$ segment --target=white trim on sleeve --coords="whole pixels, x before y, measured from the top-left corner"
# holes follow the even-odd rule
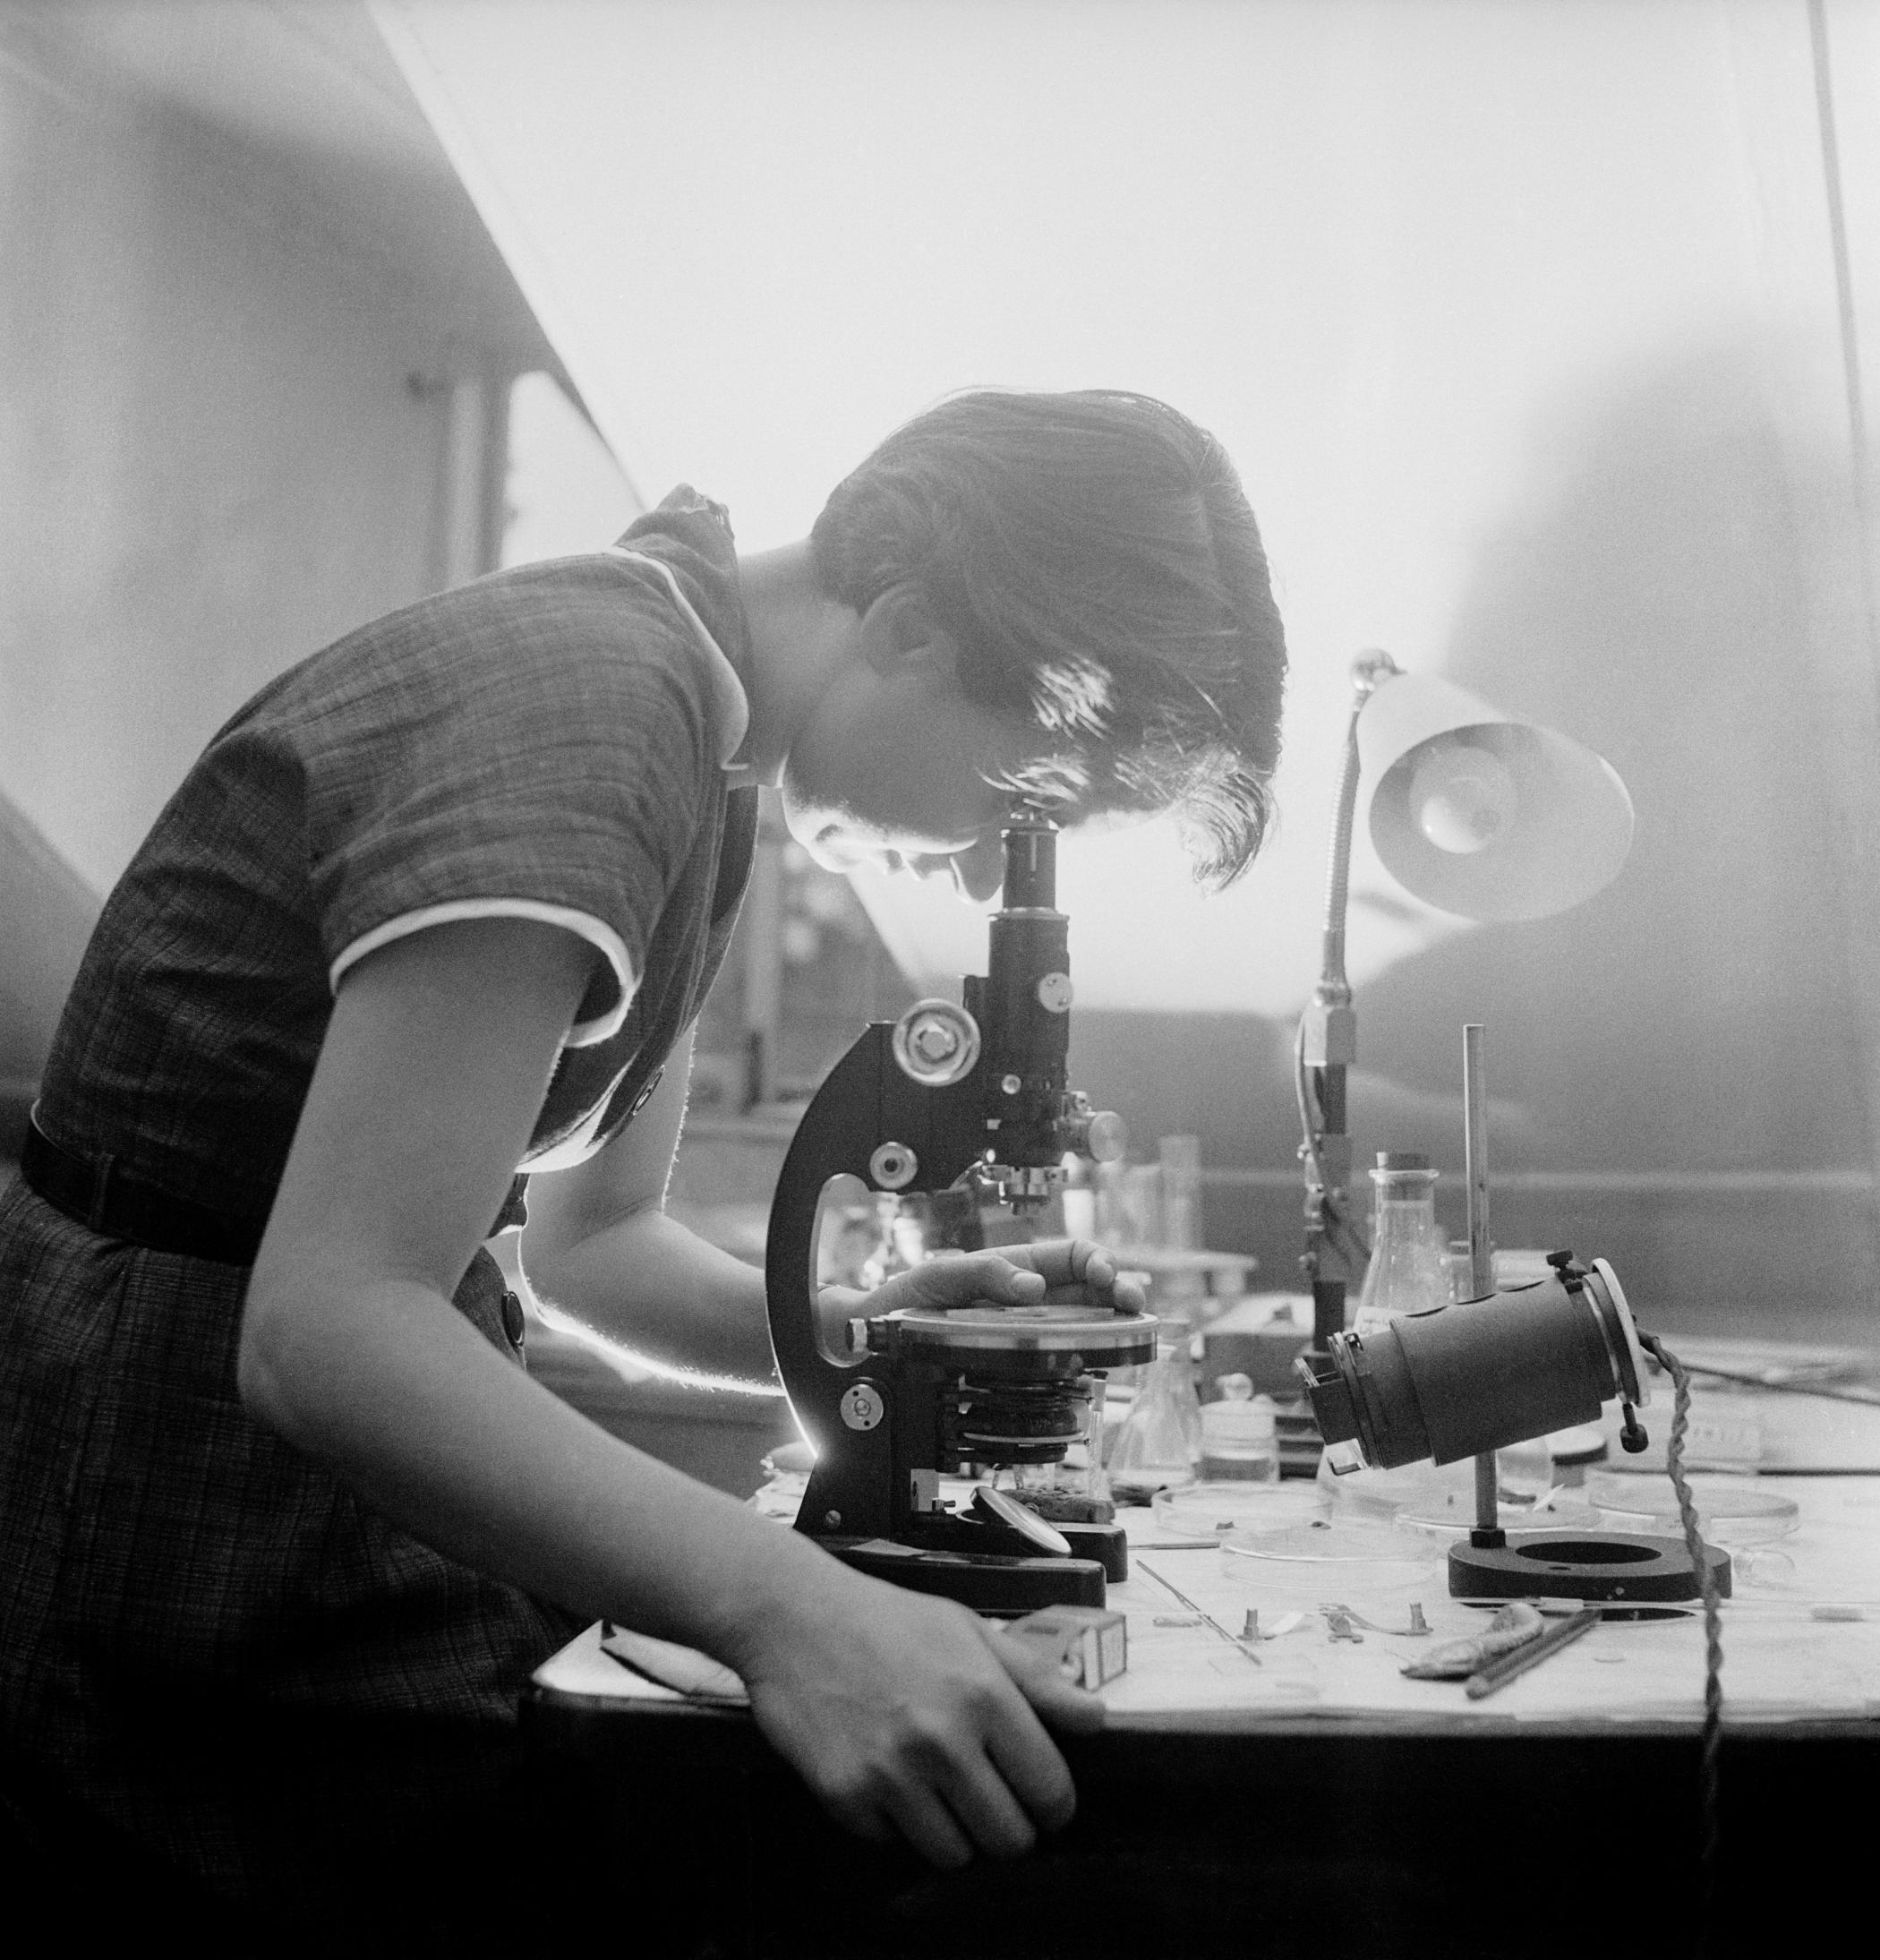
[[[336,994],[343,975],[363,956],[391,942],[436,925],[479,918],[517,917],[560,927],[573,932],[603,954],[614,973],[620,995],[606,1015],[572,1026],[564,1046],[581,1048],[609,1039],[620,1027],[638,983],[623,940],[613,929],[590,914],[573,909],[525,898],[491,897],[449,901],[403,913],[371,929],[349,944],[334,960],[329,970],[329,987]]]

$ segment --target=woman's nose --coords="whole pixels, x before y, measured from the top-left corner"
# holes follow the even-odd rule
[[[963,898],[977,903],[990,899],[1000,890],[1004,878],[1004,851],[1001,838],[996,834],[962,852],[953,854],[951,863],[956,886]]]

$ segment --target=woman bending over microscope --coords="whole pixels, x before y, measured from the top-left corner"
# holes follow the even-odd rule
[[[692,1024],[725,948],[750,864],[759,785],[778,785],[790,829],[820,864],[948,874],[973,898],[998,886],[1000,818],[1018,793],[1062,817],[1174,809],[1186,820],[1204,879],[1229,880],[1258,848],[1267,814],[1286,655],[1256,524],[1221,448],[1173,409],[1128,393],[975,393],[947,400],[890,436],[834,492],[804,543],[740,555],[722,508],[681,488],[604,552],[501,571],[364,626],[264,687],[209,742],[109,898],[61,1021],[23,1168],[0,1208],[0,1728],[15,1802],[37,1827],[184,1897],[320,1926],[349,1951],[392,1885],[474,1921],[518,1842],[500,1795],[514,1768],[516,1700],[534,1665],[598,1615],[704,1649],[743,1676],[761,1730],[838,1819],[867,1838],[902,1836],[937,1865],[1019,1853],[1072,1813],[1072,1785],[1047,1730],[1098,1726],[1101,1708],[955,1605],[884,1585],[608,1435],[528,1378],[517,1314],[484,1243],[527,1215],[522,1254],[534,1286],[598,1333],[657,1362],[754,1383],[773,1382],[761,1274],[691,1236],[662,1210],[685,1099]],[[1082,1241],[942,1260],[890,1280],[867,1308],[1116,1293],[1107,1257]]]

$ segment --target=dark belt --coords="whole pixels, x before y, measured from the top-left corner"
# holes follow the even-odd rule
[[[35,1118],[30,1122],[21,1153],[21,1172],[26,1183],[47,1203],[101,1236],[129,1241],[150,1249],[237,1265],[252,1265],[263,1233],[266,1219],[223,1211],[183,1199],[117,1168],[116,1159],[107,1154],[94,1161],[67,1151],[47,1138]]]

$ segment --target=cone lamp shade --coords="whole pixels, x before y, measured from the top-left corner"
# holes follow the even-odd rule
[[[1444,679],[1423,674],[1394,673],[1375,687],[1357,723],[1362,778],[1371,784],[1368,821],[1372,843],[1386,869],[1409,892],[1440,910],[1481,921],[1514,921],[1553,915],[1589,899],[1616,876],[1629,850],[1634,824],[1632,802],[1617,772],[1598,754],[1559,732],[1508,715]]]

